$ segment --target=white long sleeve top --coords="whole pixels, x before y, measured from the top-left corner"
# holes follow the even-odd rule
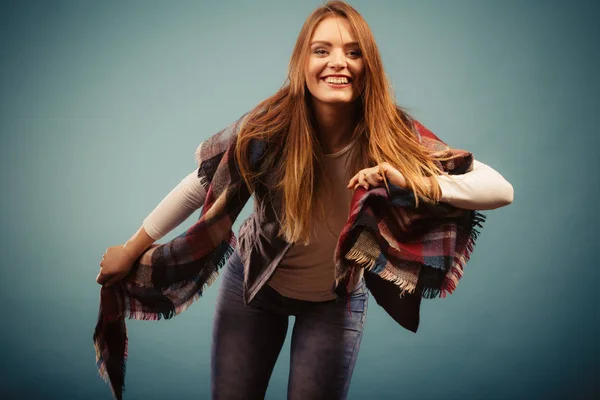
[[[513,197],[513,189],[511,184],[499,173],[489,166],[475,159],[472,171],[466,174],[449,176],[441,175],[437,177],[442,193],[441,201],[460,208],[484,210],[494,209],[510,203]],[[158,240],[179,225],[203,205],[206,193],[197,176],[197,169],[195,169],[181,180],[179,184],[168,193],[164,198],[143,221],[143,227],[151,238]]]

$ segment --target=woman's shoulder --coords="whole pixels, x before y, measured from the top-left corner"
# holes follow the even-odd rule
[[[251,111],[248,111],[225,127],[208,137],[208,139],[202,141],[197,147],[195,151],[195,157],[198,164],[203,160],[207,160],[225,152],[231,145],[233,141],[235,141],[243,125],[246,121]]]
[[[415,137],[416,140],[427,147],[435,151],[447,150],[448,145],[429,129],[419,120],[413,116],[405,109],[397,104],[397,110],[402,121],[411,131]]]

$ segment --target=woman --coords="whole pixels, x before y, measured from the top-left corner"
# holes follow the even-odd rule
[[[335,399],[346,397],[359,348],[367,309],[368,295],[362,268],[348,283],[348,300],[341,301],[331,290],[335,282],[332,256],[348,214],[354,190],[361,186],[366,190],[388,184],[413,191],[416,199],[428,204],[449,203],[458,208],[473,210],[493,209],[512,203],[513,187],[498,173],[483,163],[474,160],[471,172],[453,177],[444,174],[430,152],[416,140],[415,131],[426,129],[395,104],[385,77],[380,56],[370,29],[358,12],[344,2],[333,1],[316,9],[305,22],[294,49],[289,68],[289,82],[239,121],[232,130],[235,143],[235,162],[246,185],[255,197],[255,212],[241,225],[239,246],[227,262],[217,301],[213,332],[211,371],[212,399],[246,399],[263,398],[274,366],[287,332],[289,316],[296,316],[292,338],[288,398]],[[195,169],[152,212],[135,235],[123,245],[109,248],[104,255],[97,281],[108,288],[128,275],[134,262],[157,240],[177,226],[205,203],[210,176],[201,182]],[[258,172],[251,154],[251,144],[256,140],[267,142],[269,151]],[[202,148],[197,150],[200,166]]]

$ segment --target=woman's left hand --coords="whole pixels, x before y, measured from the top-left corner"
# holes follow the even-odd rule
[[[355,189],[359,186],[363,186],[367,191],[370,186],[376,187],[384,185],[384,174],[388,181],[397,186],[404,188],[408,185],[402,173],[388,163],[384,162],[376,166],[360,170],[349,182],[347,189]]]

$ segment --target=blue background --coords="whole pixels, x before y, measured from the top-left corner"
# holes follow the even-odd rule
[[[195,168],[194,151],[199,143],[239,117],[283,85],[290,54],[303,21],[321,1],[134,1],[13,1],[0,4],[0,236],[0,322],[0,397],[19,399],[110,399],[109,388],[96,373],[92,335],[98,313],[99,287],[95,282],[104,249],[125,242],[139,227],[143,219],[180,180]],[[598,372],[598,266],[592,249],[597,225],[599,118],[600,70],[598,8],[592,1],[477,1],[473,0],[355,1],[351,3],[366,19],[374,33],[399,102],[450,145],[472,151],[478,159],[494,167],[515,186],[514,204],[491,212],[457,291],[446,299],[424,300],[421,325],[417,335],[402,329],[371,300],[363,342],[350,390],[349,399],[560,399],[591,398]],[[167,322],[128,321],[130,340],[126,399],[208,398],[211,325],[219,279],[191,309]],[[285,399],[289,358],[288,339],[273,374],[267,399]],[[197,219],[199,211],[160,241],[164,243],[181,233]],[[235,227],[249,214],[249,204]]]

